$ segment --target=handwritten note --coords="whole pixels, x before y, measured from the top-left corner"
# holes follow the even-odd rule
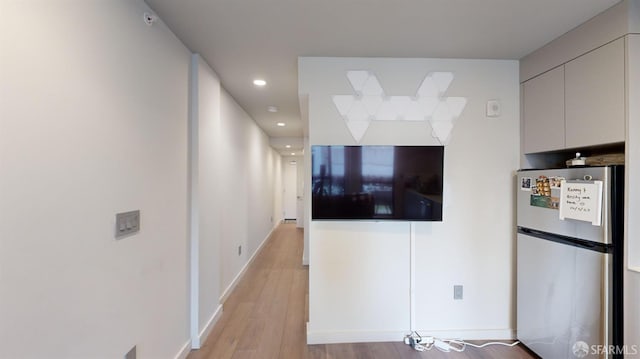
[[[561,191],[559,209],[559,216],[562,221],[566,218],[590,222],[594,225],[601,226],[602,202],[602,197],[603,181],[562,181],[561,186]]]

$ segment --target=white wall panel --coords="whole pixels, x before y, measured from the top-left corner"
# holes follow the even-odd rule
[[[461,116],[455,122],[450,141],[445,149],[443,222],[416,223],[416,259],[415,326],[416,330],[479,338],[485,336],[509,338],[515,326],[514,297],[514,171],[518,169],[519,149],[519,95],[518,61],[441,59],[301,58],[299,62],[299,89],[301,97],[309,97],[310,144],[354,145],[354,140],[332,102],[332,96],[353,93],[345,72],[351,70],[373,71],[387,95],[412,96],[429,71],[451,71],[455,76],[444,96],[466,97],[468,102]],[[313,342],[387,340],[399,329],[409,331],[408,279],[409,275],[409,223],[344,222],[312,221],[310,227],[310,319],[307,333]],[[426,121],[373,121],[360,142],[364,145],[439,145]],[[498,100],[502,107],[502,116],[487,119],[485,109],[487,100]],[[386,288],[385,296],[365,295],[358,288]],[[464,300],[453,301],[454,284],[464,284]],[[356,288],[329,284],[341,283],[344,275]],[[394,314],[390,317],[380,316],[381,307]],[[369,276],[361,268],[373,269]],[[305,195],[310,196],[308,181]]]

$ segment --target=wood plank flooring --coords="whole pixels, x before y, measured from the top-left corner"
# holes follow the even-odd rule
[[[189,353],[188,359],[268,359],[272,358],[293,359],[398,359],[476,358],[487,359],[500,358],[527,359],[536,357],[520,346],[513,347],[493,346],[482,349],[468,347],[463,353],[443,353],[436,350],[425,352],[416,352],[402,342],[313,345],[306,345],[306,323],[308,319],[308,268],[301,265],[303,246],[303,232],[292,224],[285,223],[279,226],[250,266],[242,279],[223,305],[223,314],[202,347]]]

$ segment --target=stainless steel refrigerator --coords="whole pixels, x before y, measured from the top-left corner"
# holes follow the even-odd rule
[[[620,358],[611,347],[623,348],[623,305],[622,290],[624,203],[624,166],[606,166],[542,170],[522,170],[518,172],[517,209],[517,337],[524,345],[543,358]]]

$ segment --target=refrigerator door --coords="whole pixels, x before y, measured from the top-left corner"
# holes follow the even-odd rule
[[[517,260],[517,338],[542,358],[576,358],[574,351],[579,349],[578,341],[586,343],[590,348],[594,345],[607,345],[610,339],[606,337],[609,319],[608,306],[609,294],[606,285],[609,279],[609,265],[610,255],[534,237],[518,233]],[[601,356],[588,352],[585,358],[597,358]]]
[[[582,168],[542,170],[524,170],[518,172],[517,211],[517,226],[550,233],[602,243],[611,243],[611,234],[610,203],[610,180],[611,172],[609,167],[588,167]],[[593,180],[604,180],[603,189],[602,214],[601,226],[596,226],[589,222],[571,219],[559,220],[559,209],[539,207],[532,204],[533,191],[525,188],[525,184],[530,183],[533,187],[540,176],[551,178],[563,178],[567,180],[582,179],[589,175]],[[560,198],[560,187],[551,187],[551,197]]]

